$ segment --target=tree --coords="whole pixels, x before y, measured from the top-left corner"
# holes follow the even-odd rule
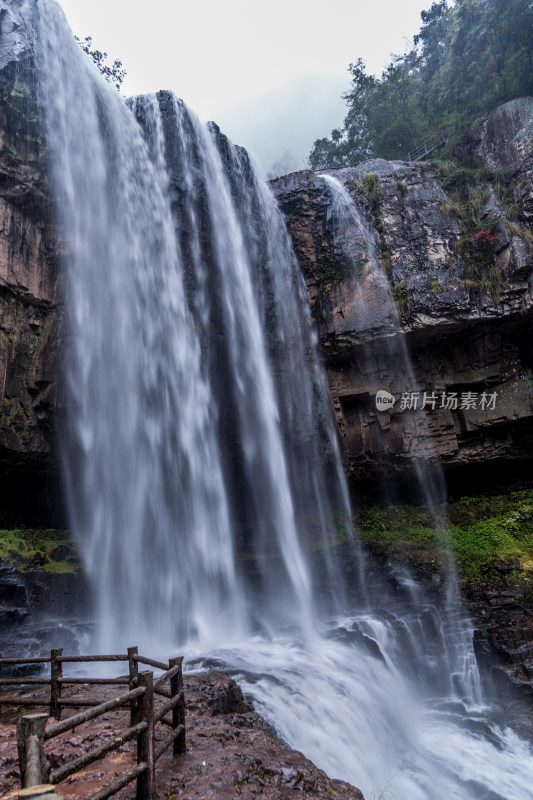
[[[96,49],[91,49],[92,43],[92,37],[88,36],[81,40],[76,36],[74,37],[84,52],[91,57],[94,62],[101,73],[109,83],[113,84],[118,91],[127,73],[121,61],[116,59],[111,66],[106,63],[108,56],[107,52],[103,52]]]
[[[518,96],[533,93],[533,3],[529,0],[440,0],[421,13],[422,25],[411,50],[400,56],[394,56],[380,78],[367,75],[361,58],[349,67],[353,87],[344,96],[349,107],[343,127],[332,132],[331,137],[316,140],[309,161],[316,168],[330,168],[355,164],[371,157],[400,158],[435,134],[450,141],[459,140],[475,118],[489,110],[497,104]]]
[[[352,77],[352,89],[342,96],[350,107],[342,129],[334,129],[331,133],[331,139],[325,138],[315,141],[310,157],[311,166],[316,169],[325,168],[337,168],[361,161],[371,156],[372,150],[372,137],[369,113],[373,92],[377,84],[377,79],[366,74],[364,63],[360,57],[356,62],[349,65],[349,71]]]

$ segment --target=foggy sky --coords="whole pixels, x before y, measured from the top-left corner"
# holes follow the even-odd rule
[[[91,34],[94,46],[123,61],[128,73],[122,89],[127,95],[171,89],[206,121],[212,118],[235,143],[247,147],[265,172],[288,151],[299,166],[303,166],[314,141],[342,124],[347,108],[340,94],[351,86],[347,66],[362,56],[371,72],[379,75],[388,62],[390,54],[403,52],[420,26],[420,11],[430,6],[432,0],[383,0],[371,6],[367,0],[271,0],[267,3],[236,0],[122,0],[59,0],[75,33],[82,38]]]

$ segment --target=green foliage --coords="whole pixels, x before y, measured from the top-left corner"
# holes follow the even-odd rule
[[[407,284],[407,280],[403,279],[403,280],[392,286],[392,292],[398,313],[401,316],[404,312],[406,310],[409,298],[409,294]],[[384,268],[387,275],[388,275],[388,271]]]
[[[363,177],[363,190],[368,200],[369,208],[371,214],[373,218],[374,226],[378,232],[381,232],[383,225],[381,217],[381,200],[384,190],[378,175],[374,173],[365,173]]]
[[[505,196],[504,188],[508,177],[504,172],[485,168],[475,169],[433,162],[436,177],[440,184],[450,195],[451,202],[442,202],[439,206],[439,211],[443,217],[453,216],[458,221],[461,233],[455,244],[456,251],[466,262],[466,276],[460,283],[460,288],[465,291],[474,292],[490,292],[495,300],[499,299],[503,285],[502,273],[495,262],[495,251],[499,242],[496,231],[500,224],[499,217],[486,217],[486,208],[491,195],[490,186],[499,186],[499,196]]]
[[[22,572],[37,569],[53,573],[77,573],[79,558],[73,546],[69,536],[66,532],[51,529],[47,530],[35,530],[0,530],[0,558],[6,559],[9,563],[15,566]]]
[[[460,568],[467,577],[478,578],[485,574],[499,574],[499,568],[502,563],[509,562],[514,569],[510,577],[514,581],[528,579],[533,568],[533,491],[522,491],[506,496],[465,498],[452,506],[450,515],[453,526],[454,547]]]
[[[7,429],[17,434],[18,427],[17,426],[21,424],[21,418],[27,418],[27,413],[21,403],[19,398],[4,398],[4,399],[0,408],[0,431],[3,429]]]
[[[120,90],[123,81],[127,73],[120,60],[115,59],[111,65],[107,64],[108,55],[107,52],[103,52],[96,49],[92,49],[92,37],[88,36],[81,40],[76,35],[75,38],[81,48],[93,61],[101,73],[108,82],[115,86],[116,90]]]
[[[406,196],[408,189],[407,183],[401,179],[397,179],[395,184],[396,190],[397,195],[400,199]]]
[[[471,121],[497,104],[517,96],[533,94],[533,4],[520,0],[442,0],[421,13],[422,26],[410,51],[400,56],[394,56],[380,79],[366,74],[364,62],[360,59],[349,65],[352,87],[344,96],[349,107],[343,127],[332,132],[331,136],[316,141],[310,156],[313,168],[335,168],[355,164],[372,157],[392,159],[401,158],[435,134],[447,139],[450,147],[462,138]]]
[[[448,534],[460,577],[464,580],[494,579],[516,584],[526,584],[533,580],[533,491],[527,490],[493,497],[467,497],[437,508],[437,525],[435,526],[433,511],[424,506],[400,506],[365,510],[361,512],[359,523],[360,534],[363,541],[392,557],[396,554],[404,554],[426,563],[442,562],[441,545]]]
[[[340,282],[348,276],[348,271],[344,265],[327,256],[322,256],[317,259],[316,268],[316,275],[319,282]]]

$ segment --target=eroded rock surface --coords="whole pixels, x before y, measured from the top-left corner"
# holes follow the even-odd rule
[[[479,583],[468,583],[463,588],[463,592],[471,607],[477,614],[475,643],[478,660],[480,664],[501,687],[503,675],[515,686],[528,688],[529,697],[533,699],[533,600],[529,587],[515,587],[488,581]]]
[[[52,454],[54,439],[54,410],[57,404],[58,358],[60,334],[57,310],[59,294],[58,272],[59,248],[46,174],[46,155],[38,123],[31,35],[23,18],[31,19],[28,8],[34,5],[27,0],[21,4],[0,0],[0,332],[0,464],[4,478],[0,492],[3,510],[1,524],[10,524],[10,512],[16,515],[25,503],[29,518],[44,498],[38,496],[48,476],[55,469]],[[19,489],[25,482],[25,493]]]
[[[495,109],[483,123],[478,156],[480,169],[444,173],[437,163],[413,164],[375,160],[350,168],[328,172],[340,181],[358,206],[363,224],[349,234],[334,219],[331,199],[323,180],[312,172],[294,173],[271,183],[285,216],[306,278],[312,310],[326,362],[348,474],[359,488],[391,477],[409,479],[415,458],[422,457],[435,464],[440,460],[451,477],[471,479],[480,467],[493,466],[495,472],[513,465],[530,473],[533,438],[532,372],[533,356],[530,332],[533,317],[531,201],[533,177],[530,129],[533,125],[533,98],[523,98]],[[404,345],[411,353],[412,365],[420,391],[418,409],[426,396],[426,419],[399,403],[405,385]],[[475,208],[478,227],[487,226],[491,244],[480,245],[468,216],[471,203]],[[394,407],[378,412],[375,400],[377,389],[387,390],[397,398]],[[460,204],[451,189],[468,179],[472,184],[469,203]],[[378,285],[386,275],[391,291],[386,299]],[[462,404],[463,395],[476,398],[476,404]],[[378,268],[369,268],[373,251],[377,256]],[[457,407],[446,401],[452,394],[458,399]],[[479,190],[474,184],[479,173]]]

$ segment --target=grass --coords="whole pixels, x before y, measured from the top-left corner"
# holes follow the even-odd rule
[[[467,497],[437,507],[433,512],[425,506],[395,506],[363,509],[359,512],[357,524],[361,541],[392,559],[403,558],[415,565],[435,569],[435,565],[442,565],[450,546],[456,562],[460,579],[467,581],[497,580],[512,585],[533,585],[533,489],[503,495]],[[43,530],[18,530],[0,530],[0,557],[23,571],[39,569],[51,573],[77,573],[79,557],[67,532],[53,529]],[[318,538],[315,542],[311,533],[306,547],[311,551],[322,548],[323,544]],[[344,527],[339,524],[339,535],[333,544],[342,544]]]
[[[514,585],[526,584],[533,580],[533,490],[491,497],[468,497],[437,508],[437,525],[433,523],[430,510],[423,506],[405,506],[365,509],[360,513],[359,526],[362,541],[392,558],[401,554],[418,563],[441,563],[448,539],[455,558],[460,579],[474,581],[495,579]]]
[[[455,244],[456,253],[464,260],[466,267],[465,279],[460,284],[461,290],[478,293],[490,293],[496,303],[499,299],[505,284],[504,278],[496,257],[496,243],[480,245],[475,236],[485,230],[495,231],[501,223],[509,226],[509,220],[517,220],[519,210],[513,200],[510,184],[510,173],[505,170],[493,170],[488,168],[476,169],[456,166],[448,162],[430,162],[435,172],[436,179],[449,195],[449,201],[442,201],[439,205],[441,216],[446,219],[451,216],[457,220],[460,228],[460,235]],[[491,196],[492,189],[506,209],[506,218],[500,220],[499,215],[487,218],[487,205]]]
[[[67,532],[53,529],[43,530],[24,530],[14,529],[12,530],[0,530],[0,558],[5,559],[22,572],[36,569],[55,574],[69,573],[76,574],[78,570],[79,557]]]

